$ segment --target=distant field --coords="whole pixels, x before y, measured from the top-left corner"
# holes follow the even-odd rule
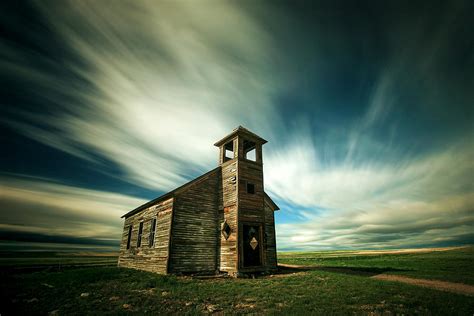
[[[17,258],[22,267],[30,266],[44,268],[32,271],[15,269],[15,258],[2,261],[0,289],[1,293],[0,315],[8,315],[10,310],[17,314],[47,314],[51,312],[58,314],[145,314],[184,314],[223,313],[283,314],[300,315],[304,314],[409,315],[415,314],[428,315],[472,315],[474,311],[474,297],[446,292],[400,283],[374,279],[369,276],[379,273],[401,274],[410,276],[472,283],[474,252],[472,247],[437,252],[397,253],[325,252],[297,253],[279,253],[281,263],[317,266],[322,269],[295,270],[287,269],[278,274],[254,279],[198,279],[190,277],[165,276],[114,267],[116,258],[104,256],[68,256],[64,258],[71,266],[66,269],[57,269],[57,255],[52,254],[47,258]],[[99,258],[99,267],[72,267],[93,264],[94,258]],[[113,266],[104,266],[103,262],[108,262]],[[53,266],[48,266],[48,262],[53,262]]]
[[[117,253],[66,253],[47,252],[29,253],[5,252],[0,254],[0,269],[14,269],[19,270],[39,268],[49,267],[50,268],[61,268],[81,266],[113,266],[117,264]]]
[[[474,247],[469,247],[449,248],[417,250],[387,251],[343,251],[329,252],[325,251],[321,252],[293,252],[279,253],[278,259],[280,263],[328,267],[342,267],[360,271],[396,274],[420,278],[435,279],[470,284],[474,284]]]

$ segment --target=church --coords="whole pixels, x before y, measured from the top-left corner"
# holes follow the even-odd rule
[[[267,141],[246,129],[240,126],[213,145],[219,147],[219,163],[218,167],[171,191],[134,209],[122,216],[125,220],[120,249],[118,266],[139,269],[164,274],[213,274],[226,273],[232,276],[238,276],[257,273],[268,273],[277,270],[276,246],[274,212],[280,209],[264,191],[262,147]]]

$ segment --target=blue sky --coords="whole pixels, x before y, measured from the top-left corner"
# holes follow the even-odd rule
[[[180,1],[176,2],[136,1],[113,3],[98,1],[35,1],[2,5],[0,51],[2,152],[0,170],[0,238],[3,244],[41,242],[51,242],[108,247],[117,243],[122,227],[121,214],[216,167],[218,152],[212,144],[240,124],[270,141],[264,147],[265,189],[282,208],[276,215],[278,248],[284,250],[421,247],[470,244],[474,242],[474,171],[473,154],[474,46],[472,4],[468,1],[432,2],[320,2]]]

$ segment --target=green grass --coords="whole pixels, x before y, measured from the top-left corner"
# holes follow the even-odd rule
[[[97,265],[114,266],[117,264],[117,257],[114,253],[106,254],[74,253],[40,252],[36,253],[32,252],[0,252],[0,268],[5,269],[18,269],[18,270],[30,268],[41,268],[48,267],[57,269],[74,266],[99,266]]]
[[[371,271],[402,275],[419,278],[435,279],[470,284],[474,284],[474,247],[465,247],[446,251],[437,251],[424,253],[378,254],[356,254],[352,251],[324,252],[304,252],[280,253],[278,258],[280,263],[284,263],[302,265],[312,265],[324,267],[343,267]]]
[[[315,270],[251,279],[194,279],[190,277],[162,276],[146,272],[104,266],[92,267],[43,270],[35,272],[16,272],[6,268],[2,269],[0,286],[1,294],[0,314],[7,315],[13,310],[15,315],[45,314],[58,309],[60,314],[174,314],[206,314],[211,306],[226,313],[285,314],[297,315],[314,314],[349,314],[364,315],[371,314],[472,315],[474,311],[474,297],[455,294],[393,282],[380,281],[361,275]],[[344,266],[370,268],[371,264],[386,267],[417,267],[421,274],[442,275],[445,267],[457,262],[454,258],[463,257],[462,252],[456,250],[431,257],[423,257],[428,268],[423,270],[416,256],[414,261],[400,259],[391,255],[381,255],[375,262],[371,257],[346,260],[339,252],[280,254],[281,261],[292,263],[318,264],[322,261],[331,266]],[[472,274],[472,266],[465,271],[459,269],[458,274]],[[434,274],[437,263],[441,270]],[[81,297],[81,293],[89,293],[88,297]],[[455,274],[449,268],[447,274]],[[462,267],[467,268],[461,259]]]
[[[80,266],[91,265],[89,266],[105,265],[109,266],[117,264],[117,258],[113,258],[107,257],[108,258],[96,257],[83,257],[79,258],[43,258],[39,259],[27,258],[0,258],[0,267],[10,267],[14,266],[18,268],[24,268],[43,267],[45,266],[59,268],[63,267],[76,266]]]

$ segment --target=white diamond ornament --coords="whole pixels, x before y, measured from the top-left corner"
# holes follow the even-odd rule
[[[258,242],[255,237],[253,237],[250,242],[250,246],[251,246],[254,251],[258,245]]]

